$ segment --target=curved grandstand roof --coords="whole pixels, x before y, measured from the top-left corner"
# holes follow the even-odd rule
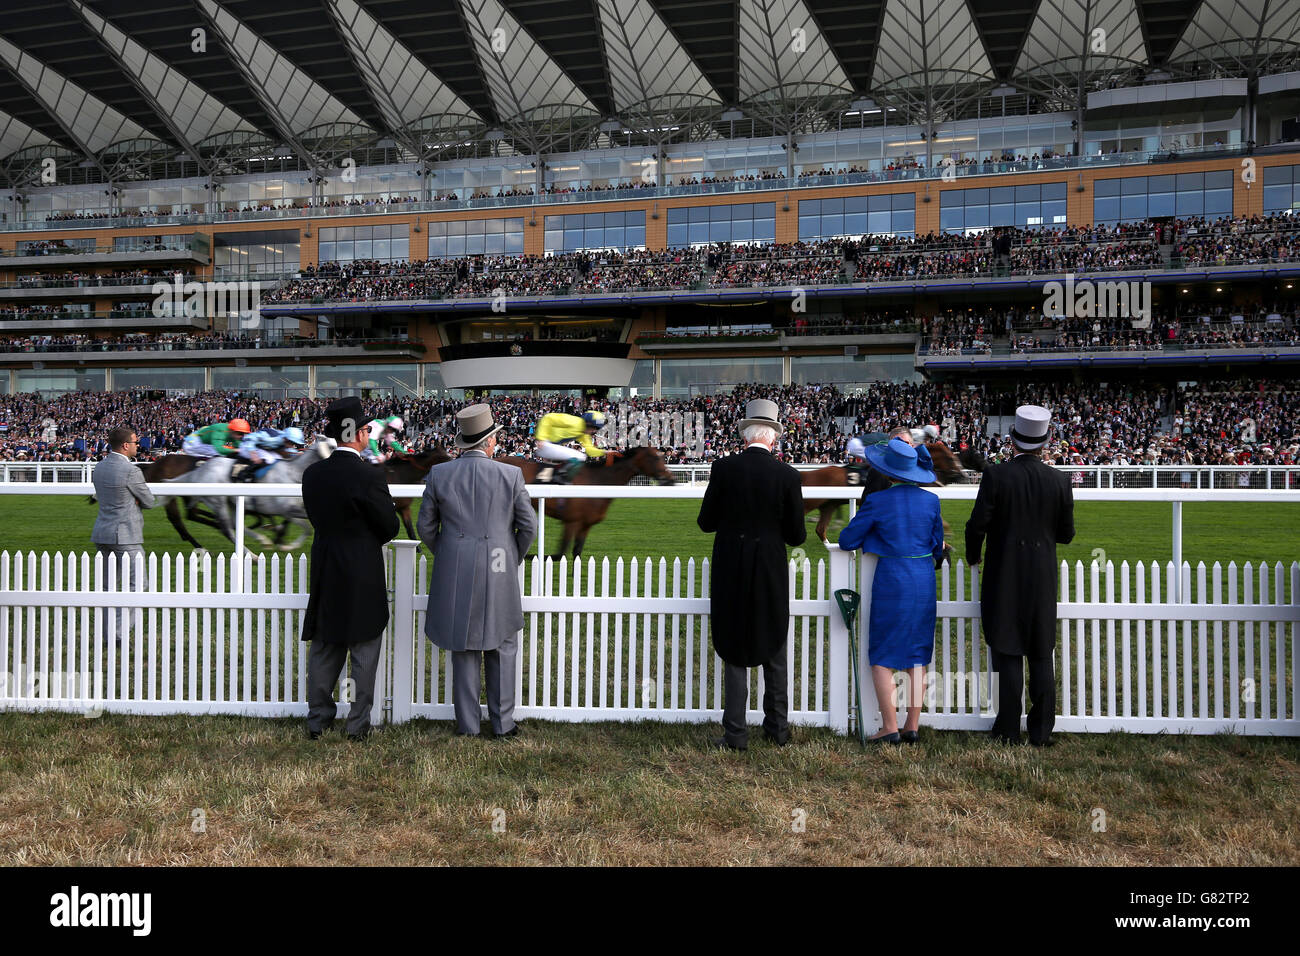
[[[1262,75],[1300,69],[1300,0],[565,0],[275,0],[33,0],[7,12],[0,24],[0,165],[14,183],[34,145],[59,150],[112,179],[135,178],[160,154],[187,158],[206,174],[233,170],[252,157],[293,156],[309,166],[326,165],[360,146],[392,150],[395,162],[439,158],[448,146],[521,153],[833,128],[853,103],[866,97],[894,107],[905,122],[931,124],[971,114],[987,97],[1028,97],[1031,112],[1076,108],[1089,91],[1146,80]]]

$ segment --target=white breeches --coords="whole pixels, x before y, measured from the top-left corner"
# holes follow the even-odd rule
[[[587,459],[585,452],[579,448],[570,447],[547,441],[538,441],[535,453],[542,459],[558,462],[564,462]]]
[[[182,448],[182,453],[194,457],[209,458],[218,456],[219,452],[215,448],[208,444],[201,442],[195,435],[190,435],[183,439]]]

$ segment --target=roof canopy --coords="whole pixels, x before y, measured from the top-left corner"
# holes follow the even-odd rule
[[[1012,86],[1034,112],[1073,109],[1093,90],[1139,82],[1156,69],[1173,80],[1274,73],[1300,68],[1300,0],[605,0],[560,4],[547,0],[240,0],[32,0],[5,14],[0,41],[0,173],[30,166],[10,160],[38,148],[82,158],[109,178],[143,177],[146,157],[184,156],[208,174],[236,168],[242,157],[291,156],[310,167],[331,163],[359,148],[391,149],[393,162],[447,157],[446,148],[530,154],[607,145],[801,132],[829,128],[862,96],[895,108],[890,121],[929,125],[969,115],[994,89]]]

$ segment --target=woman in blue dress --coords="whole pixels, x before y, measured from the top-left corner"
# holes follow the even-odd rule
[[[893,482],[889,487],[867,496],[853,519],[839,536],[839,547],[848,550],[859,549],[879,556],[871,591],[868,656],[882,719],[882,730],[871,740],[883,743],[917,742],[925,668],[932,661],[936,615],[935,569],[945,553],[944,534],[939,498],[917,484],[934,482],[934,473],[918,460],[918,451],[900,437],[865,450],[870,465]],[[901,734],[897,725],[894,676],[896,670],[908,671],[910,688],[906,721]]]

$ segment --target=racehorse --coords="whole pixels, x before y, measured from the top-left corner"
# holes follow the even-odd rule
[[[265,547],[275,547],[288,552],[300,546],[310,528],[310,524],[300,498],[268,496],[247,498],[246,514],[264,517],[282,517],[286,519],[272,540],[254,527],[246,529]],[[303,471],[318,459],[328,457],[334,446],[327,440],[318,436],[295,458],[275,462],[257,479],[257,483],[300,484]],[[236,460],[230,457],[220,456],[208,459],[192,470],[172,480],[177,483],[228,483]],[[215,520],[210,522],[195,514],[192,507],[187,508],[187,516],[206,524],[212,524],[234,544],[235,538],[233,511],[229,499],[224,497],[201,497],[196,500],[210,509]],[[289,543],[281,543],[290,524],[297,526],[300,534]],[[203,549],[193,538],[183,534],[196,548]],[[163,497],[169,507],[175,499]]]
[[[936,479],[935,486],[966,482],[970,480],[964,473],[962,466],[943,442],[932,442],[925,445],[931,455]],[[850,484],[850,470],[843,466],[834,465],[814,470],[801,472],[801,483],[807,487],[840,487]],[[826,535],[832,520],[843,504],[844,499],[815,499],[807,498],[804,505],[805,516],[815,510],[820,512],[815,532],[824,545],[827,540]]]
[[[442,445],[437,445],[430,449],[417,455],[395,456],[384,463],[384,472],[388,485],[414,484],[422,483],[433,466],[452,459]],[[417,533],[411,518],[410,507],[414,498],[394,498],[394,503],[409,538],[418,541]]]
[[[636,476],[645,476],[668,485],[674,484],[674,478],[666,466],[661,451],[651,447],[636,447],[613,453],[608,464],[602,464],[599,459],[585,464],[573,478],[573,485],[594,485],[625,486]],[[557,558],[565,556],[572,541],[575,561],[580,557],[589,529],[605,519],[612,499],[579,498],[565,499],[549,497],[545,514],[563,522],[564,529],[560,547],[553,556]],[[533,483],[539,468],[548,466],[528,457],[506,456],[497,460],[522,468],[525,483]]]

